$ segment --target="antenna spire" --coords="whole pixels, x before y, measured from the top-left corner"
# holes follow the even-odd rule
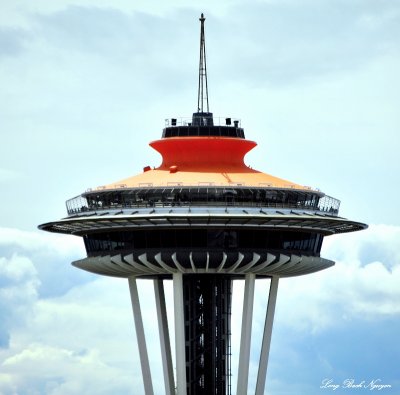
[[[205,20],[203,12],[199,19],[201,23],[200,46],[199,74],[198,89],[198,105],[197,105],[199,113],[209,112],[208,90],[207,79],[206,55],[205,44],[204,24]]]

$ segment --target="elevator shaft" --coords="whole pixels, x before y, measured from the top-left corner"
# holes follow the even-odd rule
[[[185,326],[185,346],[187,389],[187,395],[231,395],[231,345],[230,341],[232,280],[230,276],[218,275],[185,274],[183,278],[184,312]]]

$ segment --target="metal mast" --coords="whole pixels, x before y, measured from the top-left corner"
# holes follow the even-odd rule
[[[206,55],[205,44],[205,39],[204,26],[205,18],[203,12],[199,19],[201,23],[200,46],[199,72],[198,89],[198,105],[197,105],[199,113],[209,112],[208,90],[207,79]],[[206,112],[205,109],[205,104],[206,106]]]

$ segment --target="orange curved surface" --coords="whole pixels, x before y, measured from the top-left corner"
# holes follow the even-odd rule
[[[244,156],[257,145],[255,142],[239,138],[217,137],[172,137],[151,142],[150,146],[160,153],[163,158],[161,165],[153,169],[145,168],[143,173],[121,180],[115,183],[100,187],[97,189],[112,189],[124,187],[157,187],[180,186],[228,186],[237,185],[253,187],[262,187],[285,188],[305,190],[310,190],[310,188],[249,168],[244,162]]]
[[[257,145],[255,142],[247,140],[235,138],[207,137],[176,137],[172,138],[163,139],[151,142],[150,146],[160,153],[163,158],[163,163],[156,169],[161,170],[170,170],[170,166],[177,166],[177,171],[227,172],[255,172],[244,164],[244,156]]]

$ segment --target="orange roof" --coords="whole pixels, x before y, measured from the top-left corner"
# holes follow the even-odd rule
[[[310,188],[267,174],[253,170],[248,172],[207,172],[179,171],[172,173],[168,170],[153,169],[142,173],[99,188],[102,189],[111,189],[123,187],[162,187],[178,185],[181,186],[206,186],[210,185],[217,186],[226,186],[239,185],[257,187],[292,188],[305,190]]]

